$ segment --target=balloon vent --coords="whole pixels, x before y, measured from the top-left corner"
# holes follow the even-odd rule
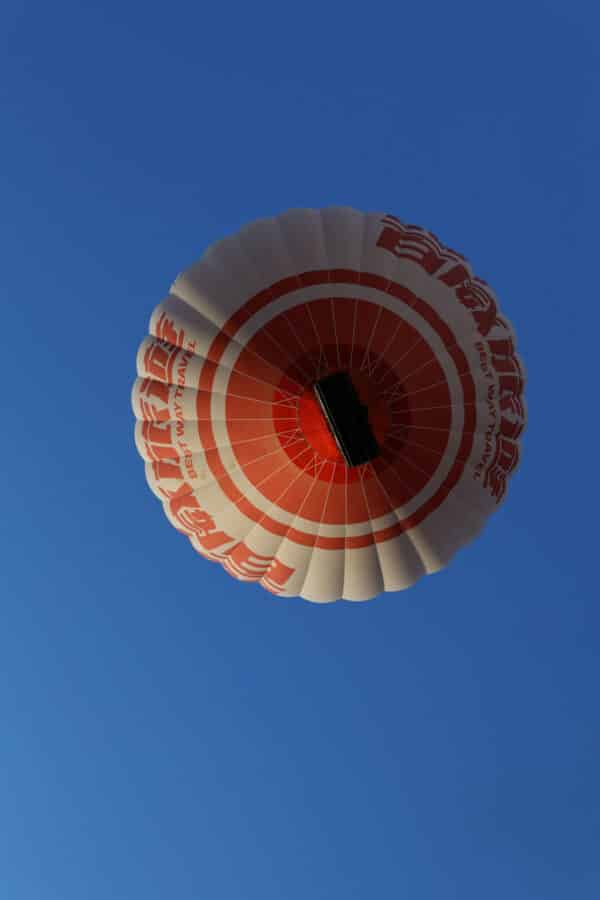
[[[320,380],[314,385],[314,390],[329,427],[348,466],[357,466],[365,463],[379,455],[379,448],[368,419],[368,408],[361,404],[359,395],[349,375],[344,372],[338,372]]]

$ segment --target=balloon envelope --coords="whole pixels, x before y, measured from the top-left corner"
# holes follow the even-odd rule
[[[137,447],[146,464],[147,479],[173,526],[184,533],[201,556],[221,563],[236,579],[259,582],[272,593],[315,601],[360,600],[411,586],[422,575],[438,571],[477,533],[505,495],[507,483],[519,460],[519,438],[525,422],[523,368],[516,354],[512,327],[500,313],[492,289],[473,274],[465,258],[441,244],[433,234],[382,213],[365,214],[346,207],[320,210],[296,210],[252,224],[209,248],[200,260],[176,279],[167,298],[155,310],[137,358],[138,376],[133,389]]]

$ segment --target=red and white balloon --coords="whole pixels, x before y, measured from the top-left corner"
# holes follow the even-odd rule
[[[321,210],[293,210],[272,219],[261,220],[209,248],[199,262],[181,275],[151,317],[150,334],[138,352],[138,376],[133,391],[137,446],[146,463],[147,479],[173,525],[186,534],[199,554],[219,562],[237,579],[259,581],[273,593],[321,602],[368,599],[381,592],[398,590],[445,566],[456,551],[476,535],[505,494],[507,480],[519,461],[519,437],[524,426],[523,375],[510,324],[500,315],[492,289],[474,275],[463,257],[440,244],[431,233],[384,214],[364,214],[346,207]],[[349,394],[329,416],[318,387],[341,372],[358,408],[363,408],[371,455],[356,464],[340,437]],[[359,439],[359,420],[347,420],[349,444]]]

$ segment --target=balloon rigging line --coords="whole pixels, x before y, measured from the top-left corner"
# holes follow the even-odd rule
[[[358,300],[354,299],[353,302],[353,319],[352,336],[350,350],[350,367],[352,370],[353,364],[353,360],[355,341],[356,325],[358,306]]]
[[[235,473],[240,472],[244,473],[244,465],[251,465],[257,462],[262,461],[270,456],[281,453],[282,448],[279,447],[274,450],[263,454],[255,458],[249,463],[241,463],[237,462],[232,466],[228,466],[224,474],[217,478],[212,478],[204,484],[194,489],[193,485],[188,482],[190,485],[191,493],[201,492],[206,489],[216,486],[221,487],[221,483]],[[279,472],[284,470],[289,465],[295,463],[295,460],[305,452],[304,446],[294,457],[288,457],[284,464],[276,470],[272,471],[252,487],[257,487]],[[305,470],[301,469],[299,474],[304,474]],[[243,499],[243,495],[240,495],[238,499]],[[285,490],[289,489],[290,485],[288,485]],[[238,486],[236,485],[237,490],[239,490]],[[232,450],[234,445],[231,445]]]
[[[415,390],[403,393],[403,397],[407,398],[415,396],[420,393],[426,392],[438,387],[444,386],[448,388],[448,383],[446,379],[432,383],[420,388],[415,389]],[[469,374],[469,371],[462,373],[456,373],[459,380],[463,377]],[[391,392],[388,390],[383,392],[382,396],[386,396]],[[453,406],[458,406],[463,405],[459,402]]]
[[[280,504],[283,497],[290,491],[300,478],[307,474],[306,469],[297,466],[298,471],[293,479],[278,496],[276,499],[271,502],[267,510],[263,512],[259,519],[255,524],[255,527],[259,526],[263,527],[261,523],[265,520],[274,509],[283,510]],[[293,525],[296,520],[298,513],[294,514],[288,514],[292,516],[292,522],[286,528],[286,534]],[[282,542],[285,538],[285,534],[277,546],[280,547]],[[247,537],[254,531],[253,527]],[[299,455],[305,451],[301,451]]]
[[[286,349],[270,332],[267,324],[260,333],[267,338],[278,347],[281,352],[287,357],[293,367],[297,368],[305,378],[310,378],[310,373],[305,370],[300,364],[297,359],[294,359]],[[272,363],[275,368],[278,368]]]
[[[324,359],[327,365],[327,357],[323,347],[319,333],[314,321],[310,307],[310,304],[306,304],[306,309],[312,325],[313,330],[317,338],[319,349],[319,360],[317,365],[316,374],[317,380],[321,377],[322,367],[322,360]]]
[[[334,472],[332,472],[328,487],[327,494],[322,507],[319,521],[317,527],[315,538],[315,544],[321,534],[325,513],[329,499],[333,482]],[[315,547],[313,544],[313,550],[307,564],[304,574],[301,591],[301,593],[304,589],[309,576],[315,553]]]
[[[364,486],[364,477],[366,473],[367,466],[365,466],[365,472],[359,471],[359,480],[361,487],[363,498],[368,515],[368,522],[371,533],[374,537],[373,524],[373,517]],[[379,553],[377,547],[374,548],[377,556],[379,569],[379,573],[383,583],[383,575]]]
[[[228,438],[226,442],[219,442],[210,447],[205,446],[200,436],[202,446],[198,452],[206,454],[212,450],[223,449],[229,449],[258,441],[263,441],[267,439],[275,440],[276,436],[271,432],[268,433],[240,440],[233,442]],[[284,436],[294,434],[297,429],[291,429],[287,432],[283,432],[280,434]],[[219,420],[223,424],[227,423],[223,420]],[[302,434],[299,428],[297,433]],[[300,439],[306,440],[303,435]]]
[[[399,513],[399,510],[403,510],[403,507],[395,507],[391,498],[387,490],[379,478],[377,472],[373,472],[380,486],[392,508],[394,516],[399,524],[403,522],[399,515],[402,515],[404,520],[408,517],[406,511]],[[426,572],[426,565],[422,555],[416,544],[411,528],[403,530],[405,535],[413,549],[416,557],[418,559],[423,571]],[[383,576],[383,566],[381,566]],[[377,549],[377,542],[375,542],[376,546]]]
[[[373,378],[379,366],[385,359],[386,354],[389,349],[392,345],[398,333],[402,327],[406,324],[404,320],[400,319],[392,335],[381,354],[379,359],[373,370]]]
[[[324,460],[315,472],[315,481],[305,494],[298,510],[293,516],[291,523],[285,526],[285,531],[278,546],[277,552],[278,554],[285,540],[287,540],[290,533],[294,528],[299,519],[303,518],[302,513],[316,483],[326,463]],[[301,472],[298,477],[303,474],[307,474],[311,464],[308,464]],[[280,495],[279,500],[287,491],[287,489]],[[266,518],[267,514],[266,512],[262,518]],[[306,519],[303,521],[311,522],[311,520]],[[271,510],[274,504],[271,505]]]
[[[334,336],[334,344],[336,348],[337,356],[337,361],[338,369],[341,369],[342,367],[340,355],[340,351],[335,314],[335,306],[333,298],[330,298],[330,304],[332,320],[333,324]]]
[[[368,342],[364,350],[363,356],[363,360],[359,368],[361,371],[365,362],[368,358],[370,353],[370,348],[376,331],[379,325],[379,322],[383,311],[383,307],[379,306],[375,321],[372,327]]]

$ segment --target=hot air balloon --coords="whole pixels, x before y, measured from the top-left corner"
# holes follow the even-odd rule
[[[474,538],[502,499],[519,459],[519,440],[525,421],[523,368],[516,353],[513,331],[488,284],[475,276],[464,257],[440,243],[432,233],[386,214],[331,208],[292,210],[273,218],[260,220],[208,248],[200,260],[181,274],[151,316],[149,331],[138,352],[132,400],[136,418],[136,445],[145,462],[147,480],[173,526],[188,536],[195,550],[242,581],[257,581],[274,594],[322,602],[369,599],[384,591],[397,591],[446,566],[456,551]]]

